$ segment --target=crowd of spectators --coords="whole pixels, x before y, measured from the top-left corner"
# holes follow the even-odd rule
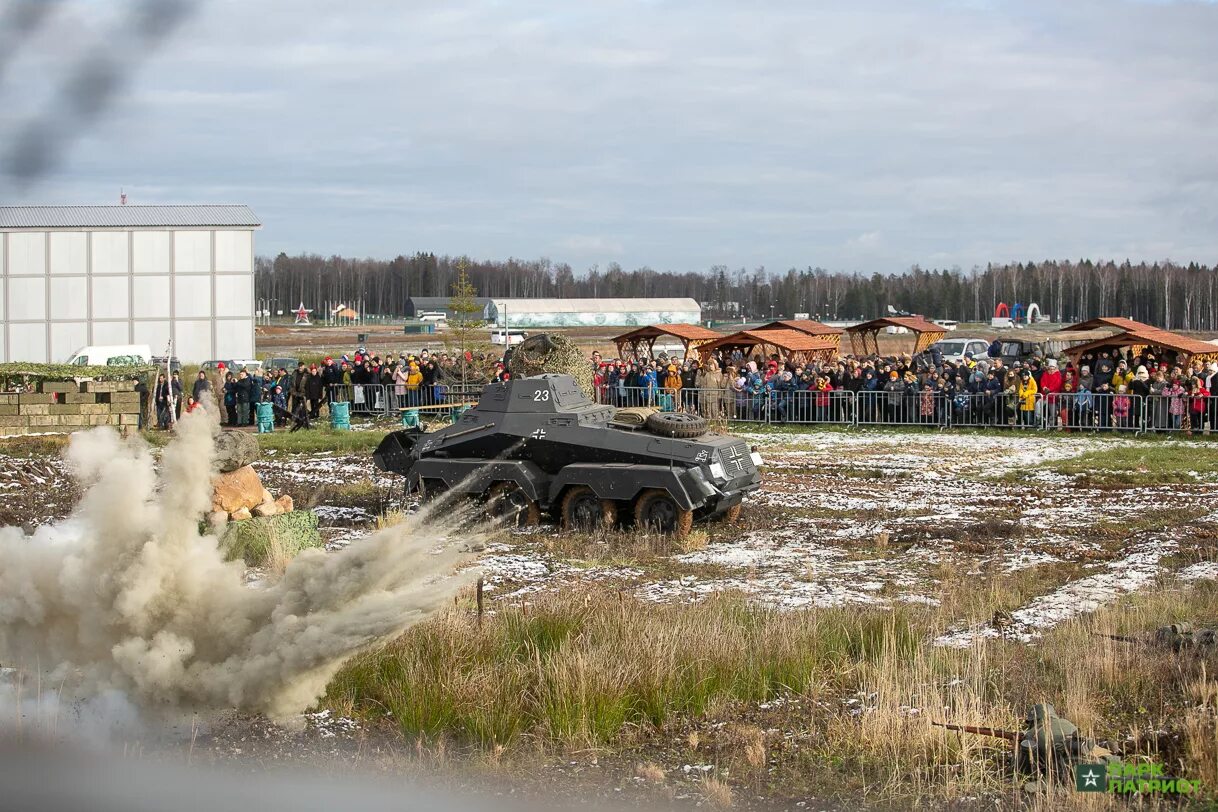
[[[696,356],[683,360],[660,357],[638,361],[603,361],[594,355],[595,385],[600,401],[617,406],[649,405],[698,411],[705,416],[780,422],[840,422],[999,426],[1059,426],[1069,428],[1176,430],[1218,428],[1218,364],[1198,361],[1181,364],[1147,350],[1134,354],[1111,352],[1081,355],[1077,364],[1064,359],[1035,357],[1005,365],[996,341],[984,357],[966,356],[957,363],[943,358],[936,348],[915,355],[857,358],[847,355],[825,363],[800,364],[777,355],[745,357],[742,353],[718,354],[701,363]]]
[[[840,356],[831,361],[802,364],[778,355],[715,354],[702,364],[695,352],[685,359],[658,354],[656,358],[635,360],[603,359],[599,352],[592,352],[593,384],[598,401],[619,407],[644,406],[696,412],[710,419],[767,420],[773,422],[870,423],[996,426],[1046,426],[1077,429],[1218,430],[1218,364],[1156,357],[1149,349],[1136,354],[1102,352],[1072,361],[1050,357],[1004,363],[996,341],[983,358],[969,354],[957,362],[943,358],[935,347],[925,352],[884,357]],[[299,364],[295,370],[222,370],[222,420],[233,426],[254,424],[259,403],[271,402],[277,425],[309,426],[328,402],[349,402],[353,412],[393,413],[396,409],[444,404],[460,385],[476,390],[489,381],[510,379],[505,356],[492,353],[453,355],[443,351],[381,356],[361,348],[350,357],[327,358],[320,364]],[[182,389],[175,372],[172,381],[158,380],[155,395],[159,425],[167,425],[170,399],[180,402]],[[188,411],[209,392],[212,382],[201,371],[185,402]]]
[[[399,408],[444,403],[452,386],[481,386],[493,378],[508,377],[500,356],[468,353],[463,357],[424,349],[418,353],[381,356],[361,348],[350,356],[326,357],[321,364],[300,362],[295,369],[228,369],[218,364],[219,387],[213,396],[213,381],[205,371],[199,372],[184,405],[187,412],[212,396],[221,407],[221,421],[228,426],[255,425],[259,404],[271,403],[276,427],[292,422],[296,427],[308,427],[321,416],[321,410],[333,402],[348,402],[353,412],[385,412]],[[158,424],[171,394],[162,391],[163,379],[157,385]],[[173,396],[180,403],[182,391],[176,372]]]

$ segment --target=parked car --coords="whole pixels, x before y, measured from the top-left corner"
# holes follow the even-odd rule
[[[76,351],[67,361],[67,365],[88,366],[137,366],[150,363],[152,356],[150,345],[92,345],[83,347]]]
[[[167,363],[168,363],[171,372],[181,372],[181,363],[177,357],[155,356],[151,360],[151,364],[163,371]]]
[[[942,355],[944,361],[948,361],[954,364],[959,364],[963,362],[967,354],[971,352],[975,359],[985,358],[989,343],[982,339],[944,339],[933,345]]]
[[[528,333],[523,331],[498,329],[491,332],[491,343],[495,345],[512,346],[518,345],[527,338]]]
[[[263,361],[263,369],[277,371],[282,368],[289,372],[295,371],[299,362],[298,358],[290,357],[269,357]]]
[[[263,367],[262,362],[256,359],[215,359],[206,361],[200,366],[200,370],[208,370],[217,368],[219,364],[223,364],[226,370],[235,372],[243,368],[250,374],[261,374]]]

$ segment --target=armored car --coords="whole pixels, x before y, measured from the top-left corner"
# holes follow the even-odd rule
[[[745,495],[760,488],[761,456],[740,438],[706,432],[706,421],[694,414],[657,412],[631,425],[618,418],[615,408],[590,401],[569,375],[548,374],[488,384],[476,405],[465,412],[455,424],[435,432],[399,431],[386,436],[373,455],[378,468],[406,476],[406,488],[428,500],[445,493],[484,500],[492,517],[512,523],[532,525],[548,514],[568,529],[593,530],[621,522],[676,535],[686,535],[696,520],[735,520]]]

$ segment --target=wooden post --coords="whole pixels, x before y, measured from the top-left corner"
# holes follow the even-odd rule
[[[484,583],[484,578],[480,576],[477,581],[476,592],[477,622],[477,628],[481,631],[484,605],[483,595]]]

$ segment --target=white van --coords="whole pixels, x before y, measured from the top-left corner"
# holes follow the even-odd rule
[[[495,345],[514,346],[524,341],[528,334],[524,331],[499,329],[492,332],[491,337],[491,343]]]
[[[149,345],[104,345],[102,346],[86,346],[75,352],[67,361],[67,365],[88,366],[131,366],[146,365],[151,362],[152,354]]]
[[[425,322],[447,322],[447,316],[444,311],[420,311],[417,316],[418,320]]]

